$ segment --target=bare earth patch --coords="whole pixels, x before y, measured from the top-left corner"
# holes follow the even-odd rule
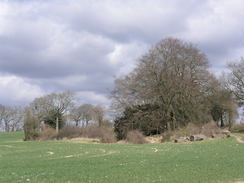
[[[53,155],[55,153],[53,152],[46,152],[50,155]]]
[[[100,139],[94,138],[87,138],[81,137],[79,138],[65,139],[64,140],[69,142],[76,143],[100,143]]]

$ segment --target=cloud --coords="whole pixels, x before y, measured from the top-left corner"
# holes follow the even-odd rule
[[[167,1],[157,0],[153,1],[149,0],[142,1],[138,0],[131,1],[127,0],[106,0],[102,1],[96,0],[52,0],[48,1],[34,0],[23,1],[17,0],[8,1],[0,1],[0,68],[1,82],[8,82],[8,87],[6,86],[1,89],[0,103],[25,103],[31,99],[13,90],[8,94],[7,88],[21,85],[24,91],[33,91],[33,97],[49,92],[56,92],[69,90],[81,93],[85,102],[110,103],[106,96],[113,86],[114,77],[126,74],[132,70],[140,56],[144,54],[151,45],[168,36],[178,37],[197,45],[208,57],[215,73],[219,73],[224,69],[227,61],[239,59],[244,49],[244,43],[243,39],[244,25],[243,21],[244,15],[242,8],[244,4],[243,0],[209,0],[205,1],[193,0],[185,1],[179,0]],[[5,100],[3,96],[8,96],[9,100]]]
[[[96,93],[92,91],[80,91],[82,92],[77,92],[76,95],[79,100],[79,102],[84,104],[88,103],[96,105],[96,104],[100,104],[101,105],[106,106],[110,103],[109,99],[105,96],[101,94]]]
[[[0,102],[9,105],[19,105],[25,103],[30,102],[35,98],[45,94],[45,92],[38,86],[32,85],[28,83],[24,80],[15,76],[0,76],[0,89],[1,87],[0,94]]]

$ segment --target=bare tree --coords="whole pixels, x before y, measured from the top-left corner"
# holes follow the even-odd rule
[[[240,61],[236,63],[232,63],[228,65],[231,72],[229,75],[228,82],[230,86],[230,87],[234,94],[237,100],[240,105],[244,105],[244,58],[240,58],[242,59]]]
[[[97,121],[99,127],[101,127],[103,122],[105,113],[105,109],[101,106],[98,105],[94,107],[92,111],[93,117],[94,120]]]
[[[13,131],[15,131],[21,129],[23,126],[22,121],[23,123],[23,114],[21,109],[16,107],[14,108],[4,106],[0,104],[0,126],[2,126],[6,132]]]
[[[56,129],[57,133],[58,131],[61,126],[60,125],[61,121],[60,121],[64,114],[66,113],[72,108],[73,104],[74,97],[73,93],[69,92],[65,92],[61,93],[55,93],[49,94],[45,96],[38,98],[36,98],[30,105],[31,110],[32,108],[33,114],[37,116],[40,122],[48,118],[46,117],[52,117],[48,119],[48,120],[55,124]],[[55,122],[51,121],[54,120],[51,118],[55,117]]]
[[[78,126],[79,122],[83,121],[87,127],[90,120],[92,120],[93,108],[94,107],[90,104],[84,104],[78,107],[73,108],[70,113],[70,115],[71,119],[75,121],[76,122],[76,126]]]
[[[3,105],[0,105],[0,120],[2,127],[3,125],[4,131],[8,132],[9,130],[9,125],[10,123],[13,119],[13,114],[11,109],[10,108]]]

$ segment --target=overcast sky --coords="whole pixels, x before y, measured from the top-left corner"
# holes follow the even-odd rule
[[[25,104],[31,101],[36,97],[52,92],[56,92],[68,90],[77,92],[82,103],[108,104],[109,100],[106,96],[112,88],[114,77],[123,75],[131,71],[137,59],[142,55],[154,44],[166,37],[176,37],[193,43],[206,54],[211,64],[211,70],[215,73],[221,73],[224,69],[227,62],[238,59],[244,55],[244,0],[238,0],[147,0],[40,0],[0,0],[0,104],[15,105]]]

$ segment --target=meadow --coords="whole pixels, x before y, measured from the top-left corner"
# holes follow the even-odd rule
[[[232,137],[227,139],[211,140],[200,142],[181,144],[168,143],[160,144],[145,144],[141,145],[123,144],[106,144],[86,143],[82,141],[63,140],[57,141],[47,141],[23,142],[23,133],[20,132],[16,133],[0,133],[0,183],[34,182],[47,183],[94,183],[98,182],[113,183],[159,183],[163,182],[168,183],[219,183],[239,181],[244,180],[244,144],[239,143]]]

